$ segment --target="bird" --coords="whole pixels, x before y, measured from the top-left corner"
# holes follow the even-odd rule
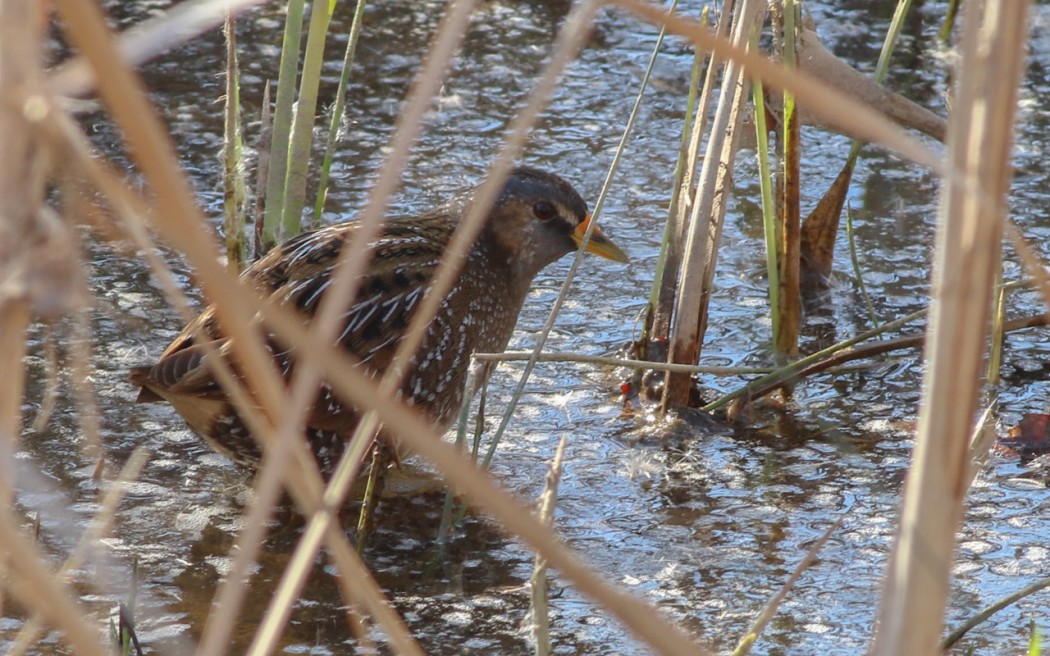
[[[520,166],[510,172],[460,270],[408,366],[398,395],[403,401],[421,411],[442,432],[448,428],[461,405],[472,352],[502,352],[508,344],[534,277],[546,266],[580,247],[591,219],[586,203],[572,185],[557,175],[536,168]],[[478,187],[474,187],[420,216],[388,216],[378,237],[369,244],[370,262],[359,278],[355,298],[342,318],[337,341],[372,378],[384,374],[414,315],[431,288],[433,276],[455,228],[472,206]],[[229,340],[218,321],[214,304],[210,305],[173,340],[155,363],[131,368],[130,379],[139,389],[137,403],[167,402],[207,444],[230,459],[252,470],[258,468],[262,451],[208,366],[204,344],[208,342],[224,357],[230,357]],[[353,220],[298,234],[267,252],[241,273],[241,281],[273,301],[304,314],[307,321],[316,313],[330,285],[340,254],[359,229]],[[304,435],[323,474],[331,474],[361,417],[359,410],[337,397],[328,383],[322,381],[307,416]],[[595,226],[584,251],[618,262],[628,262],[626,253]],[[267,333],[265,343],[287,385],[295,364],[295,352]]]

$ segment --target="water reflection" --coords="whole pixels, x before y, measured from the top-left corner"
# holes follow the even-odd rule
[[[537,497],[552,449],[563,434],[571,440],[556,524],[563,537],[611,579],[653,602],[717,649],[730,647],[827,526],[845,512],[848,516],[767,631],[766,654],[862,651],[870,633],[913,429],[921,373],[917,354],[903,354],[867,370],[806,382],[787,409],[758,409],[752,430],[738,434],[694,425],[645,433],[635,421],[620,419],[613,374],[571,365],[541,364],[494,467],[497,478],[525,498]],[[144,636],[154,650],[200,635],[251,492],[245,474],[208,450],[164,406],[132,406],[134,392],[125,381],[126,367],[160,351],[182,325],[135,256],[86,236],[91,287],[102,300],[92,311],[95,369],[107,470],[115,471],[139,445],[153,454],[139,482],[121,508],[109,548],[122,566],[110,592],[90,595],[91,608],[105,616],[126,595],[131,561],[138,560]],[[524,630],[531,554],[482,518],[472,518],[442,556],[433,551],[441,497],[429,494],[385,501],[368,562],[427,653],[521,653],[528,648]],[[394,203],[396,210],[413,212],[476,180],[543,62],[567,2],[486,2],[433,112]],[[608,354],[629,338],[655,263],[691,54],[672,39],[603,218],[605,229],[631,252],[633,263],[615,279],[587,262],[552,343],[556,349]],[[594,199],[656,33],[609,10],[536,129],[524,159],[560,171]],[[383,2],[368,10],[325,222],[341,220],[364,200],[406,91],[443,5],[436,2]],[[936,201],[935,179],[869,146],[859,164],[851,197],[866,284],[883,321],[924,307]],[[992,599],[1024,585],[1046,565],[1047,494],[1018,478],[1017,463],[996,461],[977,483],[963,533],[949,622],[955,623]],[[727,223],[705,358],[714,364],[767,364],[770,333],[751,154],[742,153],[737,191]],[[145,68],[144,75],[209,216],[219,217],[218,165],[221,40],[215,34]],[[60,524],[83,526],[97,506],[99,491],[85,457],[67,382],[48,428],[21,441],[22,459],[48,483],[46,495],[20,483],[19,503],[40,516],[49,549],[64,554],[72,541],[58,538]],[[346,653],[354,642],[328,561],[320,557],[281,645],[286,653]],[[553,640],[561,653],[632,653],[638,650],[617,624],[555,578]],[[1044,136],[1049,118],[1035,106],[1022,113],[1019,176],[1011,211],[1045,251],[1048,222]],[[870,69],[893,2],[808,3],[830,48]],[[1007,370],[1036,373],[1006,377],[1001,389],[1004,424],[1045,405],[1047,346],[1041,332],[1026,331],[1008,338]],[[271,528],[230,653],[245,649],[300,535],[302,521],[287,507]],[[934,27],[917,19],[910,22],[890,83],[921,103],[940,110],[944,84],[930,53]],[[269,6],[239,22],[247,117],[256,116],[263,80],[274,75],[280,15]],[[814,132],[806,140],[806,202],[813,204],[840,168],[847,140]],[[840,242],[831,326],[839,336],[865,330],[869,321],[851,277],[844,240]],[[1037,600],[1007,610],[973,639],[977,651],[1015,651],[1030,615],[1044,616]],[[562,261],[539,277],[511,348],[529,347],[568,264]],[[1046,98],[1047,9],[1039,5],[1024,98]],[[32,334],[27,415],[32,415],[43,394],[42,328]],[[100,148],[119,160],[119,137],[101,114],[83,118]],[[506,365],[493,380],[489,407],[503,407],[521,367]],[[154,3],[114,3],[117,22],[128,25],[157,9]],[[169,251],[182,287],[193,288],[186,266]],[[704,380],[711,393],[730,390],[741,380]],[[2,646],[21,622],[8,617],[0,629]],[[345,7],[334,31],[345,33],[351,8]],[[1032,310],[1038,299],[1022,292],[1016,301]],[[925,4],[917,12],[939,16],[940,6]]]

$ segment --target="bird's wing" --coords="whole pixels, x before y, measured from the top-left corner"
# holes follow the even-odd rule
[[[131,374],[132,381],[144,389],[139,399],[143,401],[155,400],[153,395],[168,398],[174,396],[189,396],[219,399],[223,398],[223,393],[207,364],[206,346],[183,340],[179,349],[167,352],[153,366],[133,368]],[[228,340],[213,340],[207,343],[222,357],[228,349]]]
[[[370,246],[371,263],[358,279],[355,298],[343,312],[336,341],[360,361],[379,371],[385,369],[415,310],[429,292],[432,274],[438,263],[447,235],[422,234],[418,227],[393,224]],[[286,261],[293,264],[286,267],[285,277],[274,295],[285,305],[293,308],[313,319],[331,286],[342,248],[350,235],[348,231],[341,233],[338,239],[319,231],[312,237],[301,239],[286,249]]]

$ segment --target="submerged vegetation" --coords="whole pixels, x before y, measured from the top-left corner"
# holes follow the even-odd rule
[[[629,361],[548,350],[581,259],[570,266],[528,353],[477,354],[453,445],[398,398],[398,366],[376,382],[330,342],[337,307],[311,325],[249,292],[236,276],[246,261],[299,231],[322,224],[339,174],[336,152],[354,146],[346,107],[365,100],[348,95],[360,38],[370,30],[366,0],[357,0],[346,36],[332,31],[338,3],[288,2],[272,110],[267,82],[258,124],[245,107],[245,44],[232,14],[255,3],[207,1],[116,34],[97,5],[56,0],[53,22],[77,54],[52,70],[45,67],[46,20],[23,3],[0,1],[0,83],[12,91],[0,109],[0,144],[18,166],[0,170],[5,219],[0,229],[0,369],[21,382],[34,358],[68,363],[88,480],[80,483],[93,519],[80,528],[33,535],[29,496],[66,494],[26,469],[39,457],[24,453],[31,429],[26,400],[49,418],[59,385],[9,384],[0,394],[0,607],[10,623],[0,639],[15,654],[51,649],[56,641],[71,653],[226,653],[235,639],[252,654],[274,653],[308,603],[300,603],[313,576],[339,589],[338,618],[355,648],[424,654],[418,615],[373,578],[364,537],[372,519],[342,512],[360,470],[367,470],[368,439],[381,425],[441,476],[448,490],[429,560],[438,570],[465,531],[467,511],[484,514],[534,552],[529,635],[537,655],[558,649],[559,616],[546,585],[568,586],[595,605],[595,619],[615,618],[645,649],[664,654],[703,653],[721,629],[687,622],[694,609],[655,603],[631,572],[604,571],[561,538],[555,506],[560,487],[573,485],[572,449],[563,438],[553,458],[539,511],[488,472],[537,363],[556,361],[588,370],[600,362],[632,372],[623,390],[626,414],[671,436],[684,425],[701,458],[704,436],[789,407],[811,376],[901,349],[924,349],[924,373],[914,447],[878,607],[870,610],[874,654],[933,653],[961,638],[969,624],[942,638],[966,494],[996,438],[996,392],[1005,332],[1045,324],[1046,312],[1015,317],[1005,290],[1032,286],[1050,307],[1044,257],[1007,218],[1014,131],[1028,32],[1030,3],[968,2],[957,27],[950,11],[942,33],[956,44],[947,120],[881,87],[912,3],[899,0],[871,80],[825,49],[803,3],[740,0],[702,8],[657,7],[637,0],[583,0],[559,17],[548,57],[504,130],[491,130],[494,154],[477,202],[484,206],[534,138],[546,108],[608,12],[661,29],[628,116],[615,129],[616,148],[593,206],[587,239],[620,187],[622,157],[632,146],[655,68],[671,42],[690,50],[679,101],[683,115],[674,169],[660,172],[668,207],[647,298],[639,300],[641,330]],[[243,510],[227,531],[213,597],[174,639],[143,639],[143,626],[163,636],[137,592],[149,587],[133,552],[106,549],[123,501],[148,485],[140,480],[148,454],[108,454],[100,426],[92,381],[88,311],[109,301],[91,299],[97,285],[79,261],[83,224],[117,252],[136,252],[184,321],[193,317],[184,266],[216,309],[244,371],[234,371],[213,356],[215,377],[251,426],[265,456]],[[854,239],[851,184],[867,142],[910,162],[941,180],[929,306],[891,318],[866,295],[865,248]],[[184,38],[226,26],[225,134],[222,164],[225,264],[165,127],[134,69]],[[381,164],[371,176],[358,235],[331,285],[350,290],[366,243],[373,239],[413,160],[413,149],[444,103],[463,102],[453,82],[457,55],[485,18],[477,1],[449,2],[399,111]],[[772,326],[752,342],[759,368],[710,365],[705,357],[725,225],[733,210],[745,145],[754,135],[767,303],[750,309]],[[347,453],[326,481],[299,437],[313,389],[321,379],[366,414]],[[756,645],[799,579],[846,520],[846,511],[827,515],[807,548],[775,557],[784,583],[742,636],[720,637],[718,647],[745,653]],[[122,166],[98,155],[64,99],[95,93],[122,137],[138,181],[130,185]],[[853,140],[826,193],[803,219],[807,145],[813,127]],[[836,285],[855,285],[868,329],[843,337],[834,325],[808,344],[807,331],[826,318]],[[486,421],[487,381],[498,362],[525,361],[494,426]],[[450,285],[476,233],[480,210],[453,239],[435,275],[431,296]],[[258,320],[299,353],[296,382],[286,387],[269,363]],[[1017,254],[1024,279],[1004,282],[1003,241]],[[419,338],[438,306],[432,298],[415,319],[405,343]],[[273,583],[273,594],[252,609],[248,589],[259,577]],[[286,492],[303,520],[292,530],[282,525]],[[275,538],[293,543],[276,564],[265,545]],[[1035,626],[1015,643],[1038,651],[1042,632]],[[87,607],[111,603],[117,609],[108,626]],[[629,335],[634,319],[617,306],[620,336]],[[852,280],[835,270],[848,243]],[[53,330],[40,356],[30,336]],[[926,318],[925,334],[900,332]],[[734,389],[712,377],[744,377]],[[397,543],[397,519],[381,535]],[[1034,595],[1048,584],[1037,580],[1022,591]],[[916,134],[944,141],[944,153]],[[341,60],[326,61],[341,38]],[[1035,442],[1035,420],[1021,432]],[[325,68],[340,70],[332,89]],[[381,502],[365,494],[364,511]]]

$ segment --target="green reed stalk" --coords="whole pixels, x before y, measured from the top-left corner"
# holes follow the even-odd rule
[[[341,74],[336,97],[331,114],[325,153],[321,169],[316,200],[314,210],[313,225],[317,228],[320,224],[327,196],[329,175],[340,126],[345,106],[345,98],[355,53],[363,21],[363,15],[366,4],[365,0],[358,0],[349,34],[343,61]]]
[[[223,178],[224,182],[224,225],[227,265],[231,270],[238,271],[243,267],[247,257],[246,239],[244,228],[246,221],[246,183],[243,162],[243,137],[240,113],[239,70],[236,48],[235,22],[232,16],[227,15],[224,25],[227,54],[224,124]]]
[[[297,103],[293,121],[288,157],[288,163],[282,212],[282,223],[285,228],[285,238],[300,232],[302,225],[302,213],[305,203],[306,187],[310,164],[310,158],[321,71],[324,61],[324,50],[328,29],[335,6],[335,0],[314,0],[311,7],[311,15]]]
[[[778,344],[780,331],[780,313],[775,310],[779,305],[779,293],[780,289],[778,265],[777,261],[779,237],[776,216],[776,207],[773,196],[773,176],[770,165],[768,130],[764,100],[764,89],[761,79],[755,78],[752,83],[760,187],[762,203],[764,235],[765,239],[769,302],[772,313],[773,341]],[[751,47],[756,49],[758,40],[758,29],[752,33]]]
[[[255,258],[260,257],[268,249],[264,247],[264,230],[267,186],[272,138],[271,93],[271,84],[269,80],[264,83],[262,104],[260,114],[260,130],[257,145],[257,165],[255,185],[255,201],[253,209],[254,233],[253,237],[254,249],[253,254]]]
[[[783,94],[783,136],[782,140],[783,182],[781,191],[776,262],[779,268],[778,283],[780,287],[777,304],[772,310],[777,328],[775,335],[775,351],[780,358],[796,355],[798,351],[798,339],[801,320],[800,295],[800,159],[801,155],[800,124],[794,94],[786,90]],[[796,41],[797,37],[795,0],[783,0],[783,62],[786,68],[797,69]]]
[[[938,34],[938,40],[942,47],[948,46],[953,28],[958,14],[960,0],[949,0],[948,7],[944,21]]]
[[[283,213],[286,175],[288,170],[288,157],[293,119],[294,87],[298,68],[302,28],[304,15],[304,0],[289,0],[283,40],[271,137],[269,164],[266,187],[266,206],[259,256],[284,238],[298,231],[298,225],[292,226],[287,225]]]
[[[870,322],[873,327],[879,325],[878,317],[863,280],[859,259],[856,246],[855,234],[853,228],[853,217],[849,205],[845,208],[846,216],[845,226],[847,239],[854,276],[857,281],[858,287],[866,306]]]

